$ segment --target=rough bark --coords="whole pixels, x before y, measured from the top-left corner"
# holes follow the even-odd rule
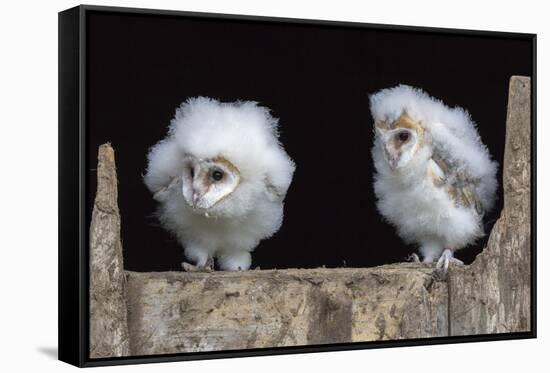
[[[145,355],[189,351],[205,351],[300,345],[439,336],[447,336],[447,285],[433,279],[431,267],[419,264],[400,264],[361,269],[302,269],[199,273],[195,272],[145,273],[127,272],[131,354]]]
[[[117,200],[117,181],[114,151],[108,143],[99,147],[97,174],[97,191],[93,209],[90,230],[90,273],[90,358],[96,358],[124,356],[129,354],[125,284],[120,231],[121,224]]]
[[[493,227],[487,246],[471,265],[466,267],[453,267],[449,274],[450,312],[450,330],[452,335],[466,335],[529,331],[531,327],[530,323],[531,301],[531,212],[530,208],[531,152],[531,95],[530,78],[515,76],[510,79],[508,110],[506,128],[506,141],[503,168],[504,207],[499,219]]]
[[[403,263],[372,268],[301,269],[198,273],[194,272],[123,273],[120,222],[116,200],[116,175],[113,150],[107,144],[100,148],[98,172],[98,190],[92,219],[90,256],[91,300],[91,357],[164,354],[169,353],[306,345],[333,343],[530,331],[531,292],[530,149],[530,78],[513,76],[510,83],[505,157],[503,164],[504,208],[490,235],[488,245],[470,266],[451,266],[446,281],[440,281],[431,265]]]

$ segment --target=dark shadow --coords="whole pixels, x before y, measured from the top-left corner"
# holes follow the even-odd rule
[[[57,346],[53,347],[39,347],[37,350],[48,357],[57,360],[58,358],[58,350]]]

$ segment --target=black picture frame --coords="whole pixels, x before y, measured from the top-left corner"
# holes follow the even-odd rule
[[[238,357],[378,348],[536,338],[536,159],[536,34],[511,33],[371,24],[219,14],[81,5],[59,13],[59,228],[59,360],[82,367]],[[490,36],[497,35],[501,38],[520,39],[528,40],[532,44],[531,147],[531,325],[531,332],[494,334],[456,337],[446,337],[417,340],[399,340],[292,347],[286,347],[144,356],[136,356],[116,358],[92,359],[88,358],[89,342],[89,278],[88,248],[90,219],[91,214],[86,197],[89,191],[86,171],[87,157],[87,123],[86,72],[87,68],[86,21],[90,12],[105,12],[198,18],[215,22],[219,20],[258,21],[281,24],[320,25],[378,30],[390,30],[466,36]]]

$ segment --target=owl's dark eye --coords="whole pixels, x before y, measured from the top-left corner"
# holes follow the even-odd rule
[[[400,141],[402,142],[406,142],[409,138],[409,133],[404,131],[398,134],[399,138]]]
[[[194,178],[194,168],[190,167],[189,170],[189,171],[191,178]]]
[[[216,181],[220,181],[223,177],[223,172],[222,172],[218,170],[214,170],[212,174],[212,178]]]

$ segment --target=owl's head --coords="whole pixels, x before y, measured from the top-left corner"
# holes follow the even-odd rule
[[[240,218],[247,215],[264,198],[283,198],[292,179],[294,164],[282,147],[278,139],[278,120],[270,115],[269,109],[250,101],[239,101],[231,103],[225,103],[209,98],[199,97],[187,100],[176,111],[176,116],[172,119],[167,137],[152,147],[148,155],[147,173],[144,177],[145,184],[153,193],[156,200],[173,209],[189,206],[196,214],[217,218]]]
[[[232,194],[239,186],[241,180],[240,171],[229,161],[222,157],[218,157],[211,159],[201,159],[187,154],[183,161],[183,169],[181,178],[182,182],[182,193],[186,202],[191,208],[199,211],[206,212],[218,203]]]
[[[414,157],[419,148],[424,136],[424,130],[420,122],[413,120],[405,111],[393,122],[379,120],[375,122],[376,134],[376,139],[380,142],[383,149],[385,158],[391,169],[395,170],[405,167]]]

